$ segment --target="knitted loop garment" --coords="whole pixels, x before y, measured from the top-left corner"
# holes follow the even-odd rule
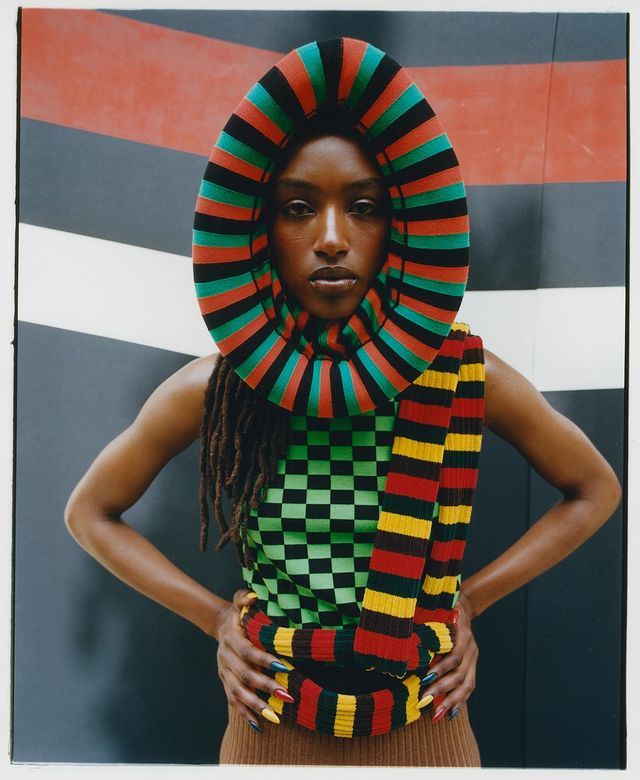
[[[482,432],[484,368],[481,339],[468,333],[468,326],[455,323],[432,365],[402,394],[395,426],[392,454],[358,625],[336,629],[279,627],[256,606],[245,606],[240,613],[245,633],[254,644],[282,658],[289,671],[276,673],[268,671],[296,700],[291,705],[262,691],[256,691],[275,711],[305,727],[342,737],[382,734],[418,719],[422,711],[417,707],[421,680],[435,654],[450,652],[454,643],[455,602],[459,587],[459,576],[476,484]],[[297,660],[343,662],[396,677],[385,689],[354,695],[326,690],[294,667]],[[435,500],[441,504],[437,520],[430,520]]]
[[[242,610],[242,626],[253,643],[282,657],[288,672],[269,672],[295,697],[292,705],[258,691],[275,711],[309,729],[344,737],[382,734],[419,718],[419,682],[434,655],[451,651],[461,563],[477,477],[483,410],[483,365],[481,340],[455,321],[467,281],[469,236],[466,196],[457,159],[435,113],[403,68],[385,53],[363,41],[339,38],[305,45],[289,53],[249,90],[225,125],[210,156],[197,200],[193,237],[194,280],[201,312],[212,337],[237,374],[255,391],[293,414],[327,418],[363,414],[398,396],[392,453],[358,625],[339,629],[284,628],[276,625],[258,608]],[[335,108],[348,116],[366,148],[376,157],[390,198],[392,212],[384,262],[358,307],[346,321],[317,322],[288,297],[271,259],[264,205],[270,176],[296,129],[321,109]],[[302,659],[339,662],[390,676],[387,688],[355,696],[325,689],[295,666]],[[441,506],[433,521],[435,501]]]
[[[467,281],[469,236],[466,196],[457,159],[435,113],[405,70],[384,52],[365,42],[346,37],[307,44],[289,53],[249,90],[225,125],[210,156],[197,201],[193,237],[193,269],[199,305],[208,330],[239,376],[260,394],[289,411],[319,417],[360,414],[371,410],[408,387],[433,361],[457,314]],[[385,262],[365,296],[349,319],[331,324],[320,350],[300,333],[301,321],[284,299],[284,289],[271,262],[263,207],[269,176],[295,128],[322,108],[329,109],[341,106],[379,163],[393,210]]]

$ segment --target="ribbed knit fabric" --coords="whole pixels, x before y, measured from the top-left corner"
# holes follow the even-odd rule
[[[476,482],[481,441],[484,375],[481,339],[469,334],[468,326],[456,322],[444,342],[431,368],[418,377],[402,397],[395,426],[391,460],[358,625],[339,628],[287,628],[276,625],[258,605],[245,605],[241,611],[243,629],[254,645],[278,654],[288,671],[270,673],[295,699],[287,704],[263,691],[256,691],[280,715],[308,729],[346,738],[384,734],[419,719],[420,682],[435,654],[447,653],[453,648],[456,596]],[[322,686],[297,666],[298,660],[342,663],[391,677],[383,688],[350,694]],[[441,507],[436,521],[432,520],[436,499]]]
[[[250,89],[225,125],[210,156],[196,203],[193,236],[193,273],[200,309],[211,335],[238,375],[261,395],[295,413],[328,418],[367,412],[399,394],[432,363],[459,309],[468,275],[469,229],[465,191],[457,158],[437,116],[407,72],[387,54],[367,42],[348,38],[307,43],[286,55]],[[385,262],[361,302],[347,321],[330,324],[321,344],[306,340],[303,322],[284,301],[283,286],[271,259],[264,205],[271,171],[296,129],[319,109],[344,111],[379,164],[393,206]]]
[[[425,716],[414,722],[383,735],[353,738],[349,740],[339,739],[327,734],[312,732],[293,723],[282,721],[278,725],[259,718],[262,734],[255,732],[234,708],[228,706],[228,725],[223,737],[219,757],[219,764],[359,766],[408,766],[481,767],[479,748],[469,720],[467,706],[463,703],[457,716],[451,721],[446,715],[435,724],[431,723],[431,706],[427,707]]]

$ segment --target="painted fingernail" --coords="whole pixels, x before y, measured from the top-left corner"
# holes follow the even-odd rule
[[[429,684],[434,681],[438,678],[438,674],[435,672],[431,672],[421,679],[421,684]]]
[[[456,707],[453,711],[448,717],[449,720],[451,720],[456,717],[459,713],[459,707]]]
[[[446,711],[446,708],[439,708],[432,719],[431,723],[435,723],[442,718]]]
[[[270,668],[275,671],[288,672],[289,670],[290,669],[283,664],[277,661],[272,661],[270,665]]]
[[[418,709],[420,709],[430,704],[433,700],[433,695],[429,694],[428,695],[419,701],[417,705]]]
[[[247,593],[247,598],[259,598],[259,596],[255,591],[251,591]]]
[[[261,715],[266,719],[275,724],[279,724],[280,720],[277,715],[273,710],[268,707],[264,707],[261,711]]]
[[[249,720],[248,723],[253,729],[259,733],[263,733],[263,731],[258,725],[258,724],[251,720]]]
[[[273,690],[274,695],[283,701],[289,703],[293,703],[294,701],[293,697],[285,690],[281,688]]]

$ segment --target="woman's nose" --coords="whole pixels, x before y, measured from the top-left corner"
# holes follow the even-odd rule
[[[313,249],[316,254],[326,255],[331,257],[345,254],[349,249],[348,228],[345,216],[340,209],[330,207],[318,212],[317,229]]]

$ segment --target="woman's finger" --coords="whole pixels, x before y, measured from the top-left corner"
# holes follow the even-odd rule
[[[232,601],[234,605],[240,608],[246,604],[249,604],[256,601],[258,598],[258,594],[253,591],[246,588],[241,588],[234,592]]]
[[[241,683],[228,669],[223,678],[223,682],[226,696],[230,706],[234,707],[254,729],[261,731],[259,724],[260,716],[265,718],[276,724],[280,722],[278,717],[274,711],[261,698],[244,686]]]

